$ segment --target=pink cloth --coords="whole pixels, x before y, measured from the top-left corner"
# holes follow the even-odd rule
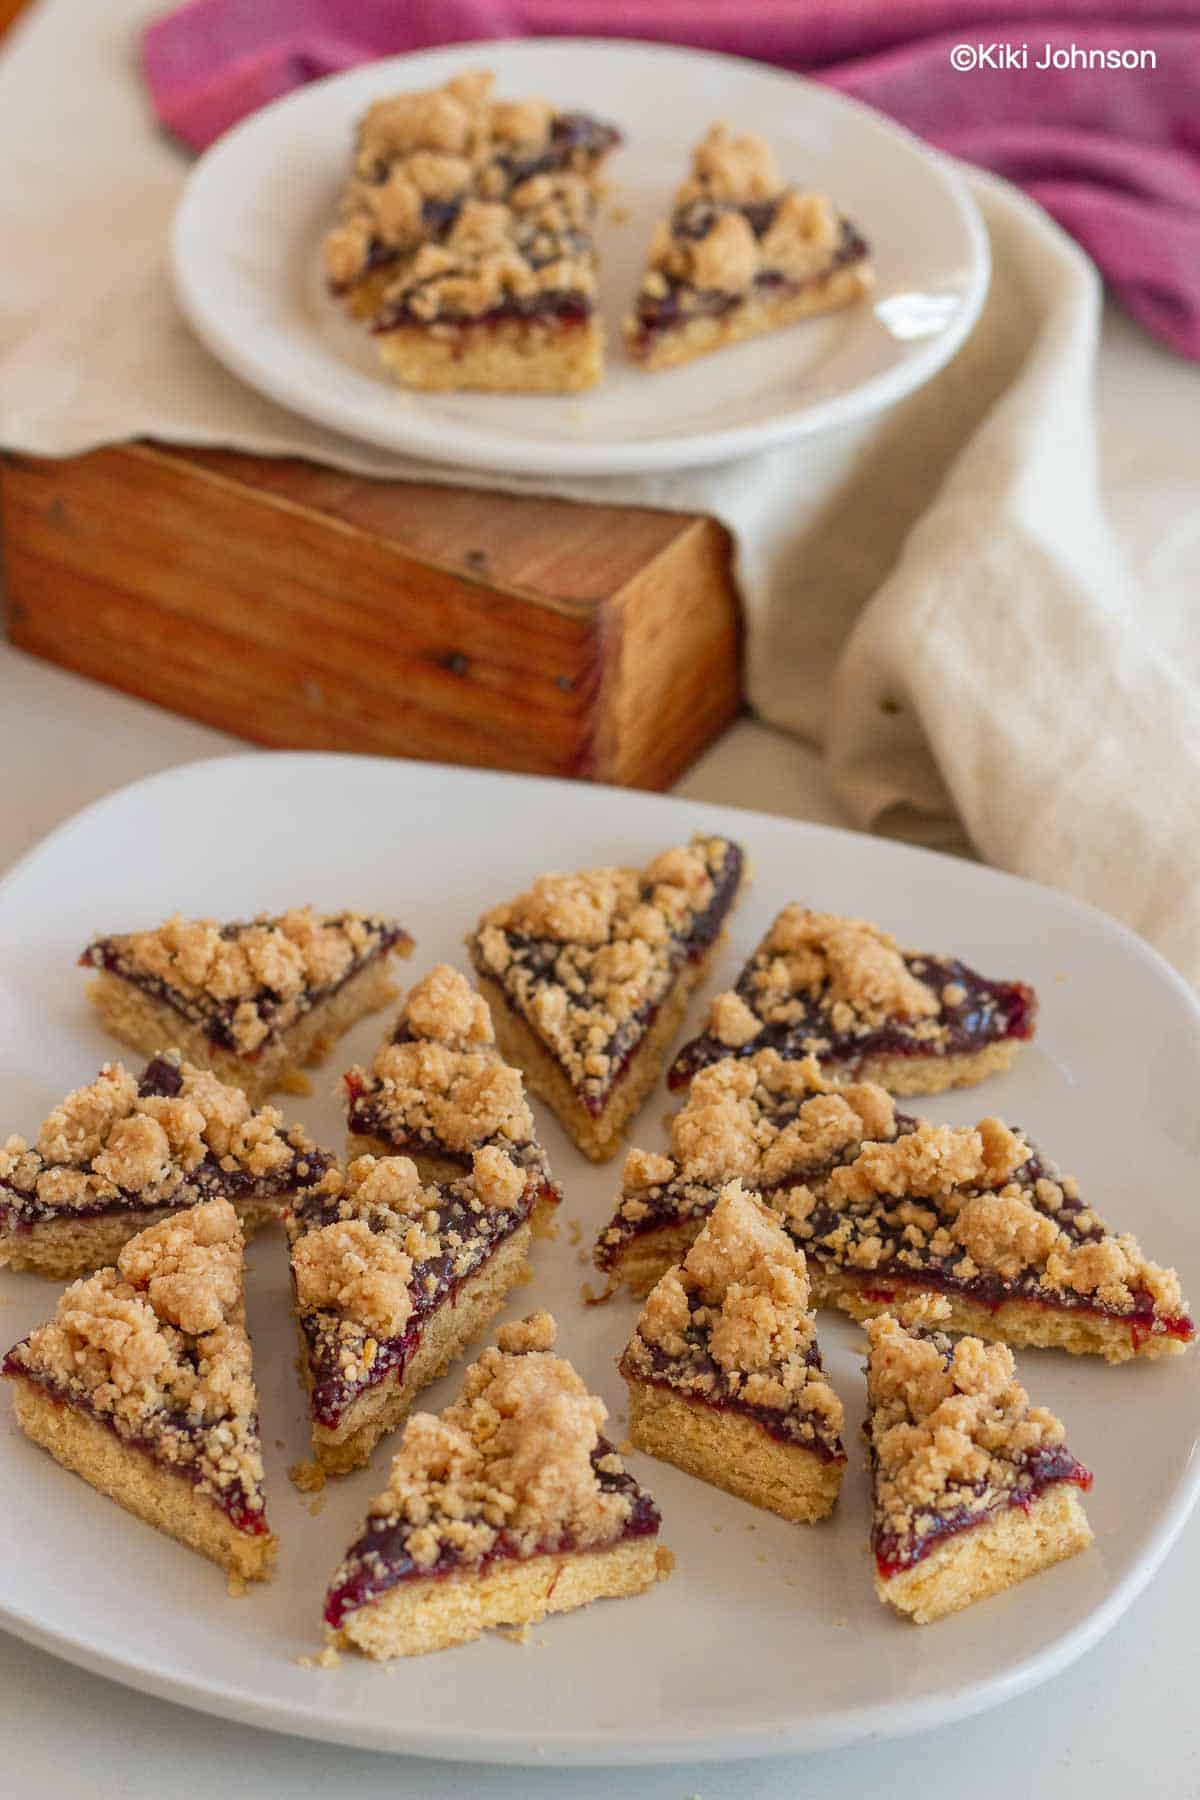
[[[1089,252],[1115,293],[1146,328],[1182,354],[1200,360],[1200,0],[818,0],[444,0],[192,0],[145,31],[144,65],[156,112],[166,128],[199,150],[244,115],[308,81],[378,57],[437,44],[526,35],[620,36],[668,41],[743,55],[805,72],[888,113],[937,146],[1009,177],[1037,199]],[[1044,48],[1153,51],[1158,66],[1138,69],[951,69],[950,51],[961,45],[1026,44],[1031,65]]]

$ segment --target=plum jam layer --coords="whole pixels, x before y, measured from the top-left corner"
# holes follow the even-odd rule
[[[935,1037],[919,1029],[899,1021],[857,1031],[837,1032],[832,1028],[828,1011],[815,999],[797,993],[793,1003],[801,1009],[798,1016],[785,1022],[764,1022],[760,1031],[745,1044],[732,1048],[708,1032],[684,1046],[669,1070],[668,1085],[673,1088],[685,1087],[700,1068],[729,1057],[744,1057],[769,1048],[789,1059],[815,1054],[823,1065],[839,1065],[852,1073],[873,1057],[955,1056],[974,1053],[1000,1041],[1032,1039],[1038,1005],[1034,989],[1021,982],[991,981],[958,960],[910,954],[903,957],[908,971],[941,996]],[[753,964],[741,977],[735,990],[753,1011],[756,995]],[[946,990],[961,992],[961,999],[946,1003]]]
[[[348,1615],[406,1581],[445,1578],[465,1571],[482,1575],[497,1563],[540,1556],[572,1553],[581,1548],[568,1537],[539,1545],[531,1551],[519,1550],[511,1535],[501,1532],[491,1550],[479,1559],[467,1560],[446,1544],[433,1565],[417,1565],[409,1555],[406,1544],[414,1527],[405,1522],[368,1521],[367,1529],[350,1550],[327,1597],[324,1616],[326,1623],[336,1630]],[[582,1547],[605,1549],[627,1540],[657,1535],[661,1521],[657,1506],[627,1473],[608,1473],[599,1464],[613,1453],[613,1445],[601,1436],[592,1454],[592,1465],[602,1494],[624,1493],[630,1497],[630,1511],[622,1532],[607,1545]]]
[[[899,1534],[875,1527],[872,1533],[872,1548],[880,1576],[887,1579],[919,1563],[950,1538],[994,1521],[999,1514],[1016,1507],[1026,1513],[1049,1487],[1068,1482],[1087,1492],[1092,1486],[1093,1475],[1063,1446],[1040,1449],[1011,1459],[1016,1473],[1014,1486],[994,1506],[982,1512],[971,1510],[965,1503],[945,1515],[931,1514],[937,1521],[928,1531]],[[971,1491],[981,1494],[985,1491],[981,1484]]]
[[[240,1048],[234,1029],[234,1015],[246,1003],[245,996],[220,1001],[206,994],[189,995],[165,981],[128,963],[115,939],[100,938],[88,946],[79,959],[80,966],[97,968],[122,980],[166,1006],[190,1024],[205,1032],[211,1045],[234,1054],[245,1062],[254,1063],[278,1038],[272,1021],[287,1007],[287,1029],[319,1005],[333,997],[363,971],[396,949],[411,949],[414,941],[402,928],[379,921],[380,941],[368,954],[358,958],[337,981],[305,989],[289,1001],[265,987],[253,997],[257,1011],[269,1029],[262,1045],[250,1052]],[[246,924],[233,923],[220,927],[220,936],[231,939],[247,929]]]
[[[211,1429],[194,1425],[185,1414],[161,1413],[161,1425],[156,1435],[131,1434],[118,1430],[111,1417],[90,1404],[84,1397],[68,1393],[30,1370],[17,1360],[20,1344],[9,1352],[0,1368],[2,1375],[31,1382],[54,1403],[83,1413],[110,1432],[125,1447],[143,1454],[156,1468],[183,1479],[200,1489],[199,1448]],[[206,1483],[202,1494],[226,1515],[234,1529],[248,1536],[264,1536],[268,1531],[263,1494],[260,1485],[251,1490],[237,1477],[217,1489]],[[258,1436],[258,1418],[254,1416],[249,1429]],[[176,1454],[164,1455],[164,1444],[169,1445]]]

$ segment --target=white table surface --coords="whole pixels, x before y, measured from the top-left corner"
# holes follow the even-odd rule
[[[994,1712],[929,1735],[806,1758],[622,1772],[497,1770],[405,1760],[282,1738],[152,1700],[57,1661],[0,1632],[0,1794],[21,1800],[56,1792],[106,1800],[158,1800],[229,1793],[241,1800],[322,1800],[479,1795],[485,1800],[606,1800],[619,1792],[643,1800],[787,1800],[812,1793],[826,1800],[926,1800],[931,1791],[984,1800],[1131,1800],[1193,1800],[1200,1795],[1200,1710],[1193,1699],[1200,1662],[1193,1622],[1194,1596],[1200,1592],[1200,1522],[1192,1523],[1153,1584],[1104,1642],[1055,1682]],[[144,774],[239,747],[232,739],[70,676],[16,652],[0,640],[0,872],[62,819],[111,789]],[[1102,464],[1109,473],[1147,466],[1140,516],[1116,520],[1134,564],[1153,558],[1156,523],[1197,504],[1194,482],[1174,478],[1195,467],[1200,371],[1166,356],[1120,316],[1106,319],[1098,395]],[[812,751],[750,722],[738,725],[687,777],[680,792],[834,823],[846,823]]]

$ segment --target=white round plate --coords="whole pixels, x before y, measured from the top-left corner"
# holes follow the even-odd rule
[[[245,120],[207,152],[188,183],[173,230],[174,273],[180,302],[202,340],[236,374],[278,402],[350,436],[399,452],[473,468],[560,475],[669,470],[716,462],[858,418],[893,402],[929,378],[955,352],[979,313],[990,273],[987,239],[976,208],[954,167],[870,110],[821,87],[748,61],[658,45],[556,39],[467,45],[390,59],[309,86]],[[320,250],[344,182],[355,121],[370,102],[399,90],[434,86],[459,71],[484,66],[495,69],[502,95],[548,94],[564,107],[591,111],[620,125],[627,141],[610,161],[612,192],[600,215],[599,240],[610,368],[601,386],[580,397],[408,394],[388,380],[366,330],[349,322],[324,289]],[[879,275],[872,301],[705,358],[683,369],[647,375],[625,359],[620,334],[656,220],[666,212],[694,144],[717,116],[767,135],[789,180],[828,191],[871,242]]]
[[[1022,1354],[1018,1365],[1034,1397],[1062,1414],[1075,1452],[1094,1468],[1094,1548],[1023,1586],[925,1630],[900,1622],[876,1601],[867,1549],[868,1501],[857,1431],[864,1408],[860,1333],[840,1317],[822,1314],[821,1343],[846,1409],[849,1465],[836,1516],[815,1528],[791,1525],[637,1453],[630,1466],[659,1501],[676,1574],[647,1594],[547,1620],[520,1649],[498,1637],[388,1669],[346,1656],[335,1670],[301,1669],[296,1658],[320,1648],[324,1587],[382,1483],[389,1452],[312,1502],[292,1489],[285,1470],[308,1449],[281,1233],[269,1232],[251,1245],[249,1307],[261,1397],[270,1515],[283,1544],[275,1581],[235,1603],[214,1567],[127,1516],[22,1438],[0,1398],[0,1478],[10,1527],[0,1536],[0,1622],[42,1646],[135,1687],[241,1721],[360,1746],[463,1759],[536,1763],[670,1761],[823,1748],[933,1726],[997,1703],[1055,1674],[1109,1629],[1160,1564],[1197,1496],[1200,1355],[1116,1368],[1052,1353]],[[381,760],[314,756],[236,756],[157,776],[107,798],[52,835],[0,887],[0,1129],[30,1133],[66,1089],[90,1078],[115,1047],[91,1019],[75,957],[93,929],[150,925],[177,908],[229,918],[296,902],[394,911],[417,935],[414,976],[439,958],[463,962],[462,936],[485,907],[516,892],[538,871],[644,858],[701,828],[725,830],[747,846],[757,873],[708,988],[726,984],[781,904],[795,897],[887,923],[904,941],[957,951],[992,974],[1032,979],[1043,998],[1038,1038],[1008,1073],[973,1091],[923,1103],[931,1116],[963,1123],[995,1111],[1019,1123],[1080,1178],[1092,1203],[1194,1283],[1200,1275],[1200,1213],[1195,1205],[1200,1033],[1190,992],[1154,953],[1103,916],[1057,894],[979,867],[889,843],[767,816],[620,791]],[[533,1284],[516,1291],[504,1317],[547,1304],[560,1320],[560,1346],[611,1408],[613,1438],[625,1436],[623,1388],[613,1366],[636,1316],[632,1301],[582,1305],[585,1251],[610,1213],[620,1165],[589,1166],[541,1107],[538,1118],[566,1199],[558,1241],[535,1247]],[[336,1071],[373,1053],[386,1021],[365,1021],[339,1049],[310,1100],[284,1102],[327,1144],[342,1145]],[[50,1313],[57,1291],[35,1276],[0,1276],[5,1346]],[[636,1142],[662,1147],[662,1090],[637,1120]],[[460,1368],[426,1393],[434,1410],[458,1391]]]

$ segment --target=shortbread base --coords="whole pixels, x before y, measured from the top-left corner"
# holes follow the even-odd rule
[[[121,1250],[133,1236],[178,1212],[180,1208],[162,1207],[79,1217],[67,1215],[33,1225],[25,1230],[14,1227],[0,1234],[0,1266],[61,1280],[72,1279],[114,1264]],[[245,1238],[276,1220],[289,1195],[283,1194],[270,1199],[233,1201]]]
[[[484,323],[446,324],[444,337],[435,321],[431,327],[400,325],[375,334],[377,352],[393,377],[405,386],[426,391],[580,392],[597,384],[603,372],[603,330],[598,317],[563,325],[547,320],[516,318]]]
[[[733,1410],[718,1409],[665,1387],[626,1375],[630,1398],[629,1434],[636,1447],[744,1500],[794,1522],[811,1523],[828,1516],[837,1501],[845,1466],[844,1461],[828,1461],[806,1447],[777,1440],[756,1419]]]
[[[252,1535],[238,1531],[225,1512],[187,1479],[156,1463],[147,1453],[126,1444],[105,1425],[55,1398],[29,1378],[13,1376],[16,1420],[23,1431],[65,1467],[136,1517],[244,1580],[266,1579],[278,1545],[273,1534]]]
[[[886,1275],[854,1275],[821,1264],[810,1252],[808,1264],[813,1308],[836,1309],[860,1322],[893,1310],[899,1301],[926,1292],[946,1300],[950,1313],[938,1322],[940,1330],[1006,1343],[1014,1348],[1054,1348],[1078,1355],[1099,1355],[1112,1364],[1135,1359],[1151,1360],[1183,1353],[1190,1343],[1166,1333],[1149,1333],[1120,1318],[1077,1309],[1059,1308],[1033,1300],[1011,1299],[994,1307],[923,1284],[918,1277],[903,1281]],[[625,1284],[642,1299],[668,1269],[681,1261],[707,1220],[702,1217],[649,1231],[631,1240],[605,1272],[610,1293]]]
[[[954,1535],[915,1565],[887,1578],[876,1572],[875,1585],[879,1598],[919,1624],[931,1623],[1008,1588],[1088,1548],[1093,1536],[1076,1488],[1066,1483],[1048,1488],[1026,1509],[1011,1506],[991,1521]]]
[[[313,1422],[312,1439],[315,1460],[327,1474],[342,1475],[366,1464],[379,1440],[402,1424],[419,1392],[439,1378],[472,1340],[480,1335],[503,1304],[509,1292],[526,1275],[533,1228],[526,1222],[501,1244],[482,1267],[460,1285],[453,1299],[431,1313],[425,1322],[417,1348],[400,1378],[393,1374],[365,1392],[347,1407],[337,1428]],[[312,1390],[306,1340],[300,1331],[301,1368],[307,1389]]]
[[[831,1078],[876,1083],[894,1095],[907,1096],[936,1094],[950,1089],[974,1085],[1010,1067],[1025,1040],[1007,1039],[992,1043],[977,1051],[945,1056],[873,1056],[840,1069],[836,1063],[823,1063],[823,1069]]]
[[[147,992],[110,971],[103,969],[89,985],[88,994],[105,1026],[115,1037],[151,1058],[168,1048],[177,1048],[189,1062],[242,1089],[253,1107],[263,1105],[274,1091],[309,1092],[309,1085],[301,1069],[323,1062],[338,1039],[366,1015],[391,1003],[398,991],[389,974],[386,955],[368,963],[325,1000],[312,1007],[277,1044],[265,1046],[254,1058],[245,1058],[211,1042],[205,1031]],[[411,950],[402,943],[391,954],[407,956]]]
[[[682,1025],[693,990],[706,976],[711,950],[695,964],[686,964],[600,1114],[595,1117],[583,1106],[560,1064],[508,1003],[501,985],[479,970],[478,986],[491,1011],[497,1043],[504,1058],[521,1069],[529,1089],[548,1103],[576,1145],[591,1161],[607,1161],[620,1149],[627,1126],[657,1083],[670,1047]]]
[[[550,1614],[572,1610],[598,1599],[637,1595],[669,1575],[674,1558],[652,1538],[627,1539],[603,1550],[545,1555],[493,1564],[485,1573],[469,1572],[407,1580],[348,1616],[332,1640],[341,1648],[353,1648],[376,1660],[429,1653],[478,1639],[487,1627],[532,1625]]]
[[[937,1320],[939,1330],[1008,1344],[1014,1348],[1053,1348],[1077,1355],[1097,1355],[1114,1364],[1136,1359],[1151,1360],[1183,1353],[1189,1344],[1167,1333],[1144,1334],[1127,1320],[1078,1309],[1059,1308],[1033,1300],[1012,1298],[993,1308],[963,1296],[924,1286],[919,1279],[901,1282],[892,1277],[855,1277],[821,1265],[810,1255],[808,1262],[813,1306],[835,1308],[860,1322],[893,1310],[899,1301],[924,1292],[946,1299],[950,1312]]]
[[[643,344],[640,337],[641,328],[635,316],[626,322],[626,343],[631,360],[650,372],[673,367],[753,337],[772,332],[809,317],[842,309],[855,303],[870,291],[875,277],[870,261],[864,260],[833,270],[828,276],[807,283],[798,291],[783,297],[766,292],[752,295],[723,314],[696,314],[685,317],[685,322],[652,334]]]

